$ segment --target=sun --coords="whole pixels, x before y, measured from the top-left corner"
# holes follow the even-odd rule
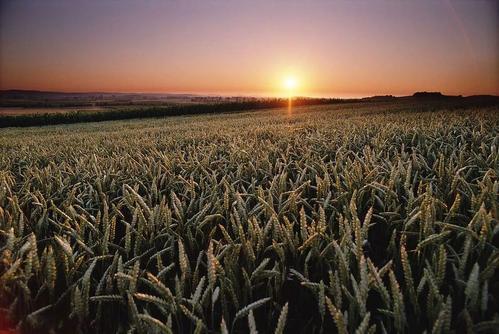
[[[285,78],[284,82],[284,86],[287,90],[291,91],[297,88],[298,84],[298,83],[295,77],[291,76],[289,76]]]

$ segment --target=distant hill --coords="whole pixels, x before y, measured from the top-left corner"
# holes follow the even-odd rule
[[[425,91],[421,92],[417,92],[410,96],[405,98],[414,99],[420,101],[428,100],[435,101],[443,101],[459,103],[474,104],[483,106],[484,105],[495,105],[499,104],[499,96],[491,95],[473,95],[469,96],[455,95],[445,95],[440,92],[428,92]]]
[[[444,99],[451,98],[461,98],[464,96],[460,95],[445,95],[440,92],[431,92],[424,91],[420,92],[416,92],[411,96],[415,98],[428,99],[439,99],[446,98]]]
[[[363,101],[381,102],[388,101],[392,101],[398,98],[392,95],[378,95],[376,96],[367,97],[360,99]]]

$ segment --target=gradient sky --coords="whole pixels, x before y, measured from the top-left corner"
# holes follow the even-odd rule
[[[229,1],[215,0],[193,1],[164,1],[156,0],[136,1],[0,0],[0,88],[69,91],[176,92],[274,95],[283,93],[282,81],[288,76],[294,76],[298,82],[297,94],[313,96],[362,96],[378,94],[404,95],[421,90],[440,91],[449,94],[499,94],[499,0],[476,0],[460,1],[447,0],[291,1]]]

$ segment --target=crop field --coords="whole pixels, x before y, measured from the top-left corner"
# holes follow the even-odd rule
[[[474,333],[494,333],[499,327],[499,205],[499,107],[425,109],[411,103],[356,104],[311,106],[214,115],[200,115],[0,130],[0,320],[18,333],[301,333]]]
[[[38,108],[8,107],[0,107],[0,116],[7,116],[5,115],[12,116],[24,115],[47,114],[60,113],[81,112],[88,112],[103,111],[106,109],[102,107],[84,107],[62,108]]]

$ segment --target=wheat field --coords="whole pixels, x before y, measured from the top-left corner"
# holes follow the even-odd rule
[[[371,333],[430,333],[494,332],[499,327],[499,282],[498,277],[499,107],[428,110],[409,103],[376,103],[333,106],[312,106],[230,114],[193,116],[0,130],[0,312],[19,333]]]

